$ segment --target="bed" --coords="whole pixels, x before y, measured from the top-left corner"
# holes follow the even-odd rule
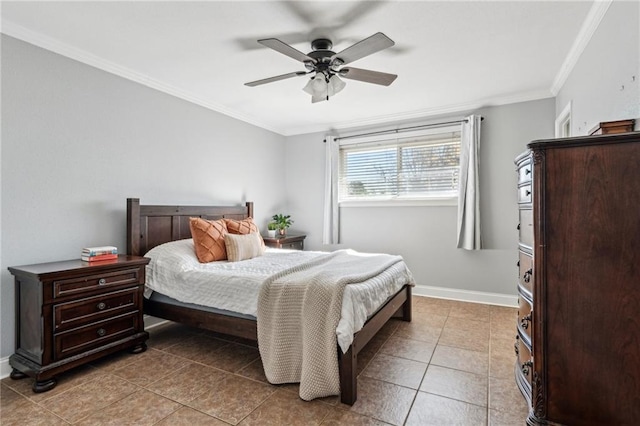
[[[208,220],[216,220],[222,218],[240,220],[253,216],[253,203],[249,202],[236,206],[195,206],[141,205],[138,198],[128,198],[127,203],[127,254],[144,256],[149,250],[165,243],[192,238],[188,218],[197,217]],[[411,285],[405,285],[369,316],[362,328],[353,335],[352,343],[344,353],[339,348],[336,355],[338,359],[341,402],[351,405],[357,400],[357,362],[358,354],[391,317],[398,317],[405,321],[411,321]],[[229,312],[206,309],[197,305],[178,303],[170,298],[158,295],[144,301],[145,314],[241,338],[257,341],[258,329],[255,317]]]

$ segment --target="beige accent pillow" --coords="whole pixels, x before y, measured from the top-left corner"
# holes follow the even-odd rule
[[[263,241],[259,234],[253,231],[252,233],[240,235],[232,234],[228,233],[224,235],[227,257],[229,261],[234,262],[249,259],[260,256],[264,253]]]
[[[208,263],[214,261],[227,260],[226,246],[224,237],[227,233],[226,224],[224,220],[207,220],[199,218],[190,218],[190,228],[196,254],[200,263]]]
[[[265,247],[265,245],[261,235],[258,227],[250,216],[247,218],[242,220],[228,219],[224,219],[227,229],[230,234],[237,234],[242,235],[252,233],[257,233],[260,239],[263,250]]]

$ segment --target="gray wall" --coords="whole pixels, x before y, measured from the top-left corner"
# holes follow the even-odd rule
[[[269,215],[285,206],[286,194],[273,188],[284,188],[284,157],[285,138],[281,136],[200,107],[6,36],[2,36],[2,127],[1,294],[1,358],[11,355],[14,348],[14,300],[13,279],[7,271],[8,266],[77,258],[83,246],[114,245],[125,252],[125,198],[138,197],[146,204],[235,204],[247,200],[256,202],[256,219],[260,225],[265,225]]]
[[[640,1],[614,1],[611,5],[590,41],[556,98],[556,110],[558,115],[572,100],[572,135],[585,135],[600,122],[636,118],[636,129],[640,131]]]
[[[305,247],[316,250],[348,247],[363,251],[396,253],[403,256],[413,273],[419,286],[432,286],[511,295],[516,295],[517,227],[518,218],[513,158],[526,148],[526,144],[534,139],[552,137],[555,107],[553,97],[543,100],[482,109],[476,112],[485,117],[482,126],[480,162],[481,196],[481,215],[483,219],[483,234],[486,250],[472,252],[456,249],[456,226],[457,206],[388,207],[358,207],[340,208],[342,245],[335,247],[322,246],[322,232],[325,148],[323,142],[324,134],[307,134],[287,138],[287,192],[289,196],[289,212],[296,221],[293,227],[308,233]]]

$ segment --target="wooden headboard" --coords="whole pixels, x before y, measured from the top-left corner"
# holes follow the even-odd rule
[[[244,206],[195,206],[141,205],[139,198],[127,198],[127,254],[141,256],[154,247],[170,241],[191,238],[189,223],[189,217],[198,217],[209,220],[214,220],[223,218],[236,219],[244,219],[248,217],[253,217],[253,202],[246,202]]]

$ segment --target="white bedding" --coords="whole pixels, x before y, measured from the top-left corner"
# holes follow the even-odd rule
[[[224,261],[202,264],[198,262],[191,239],[167,243],[153,248],[145,256],[151,259],[147,268],[145,296],[149,296],[153,290],[179,301],[222,309],[249,315],[257,316],[257,304],[261,285],[270,276],[281,271],[328,254],[323,252],[287,250],[267,248],[263,256],[239,262],[228,262]],[[347,351],[353,340],[354,333],[360,330],[369,316],[375,312],[386,300],[406,284],[413,284],[413,279],[404,262],[400,262],[379,275],[359,284],[348,285],[344,291],[341,316],[336,332],[338,342],[343,352]]]

